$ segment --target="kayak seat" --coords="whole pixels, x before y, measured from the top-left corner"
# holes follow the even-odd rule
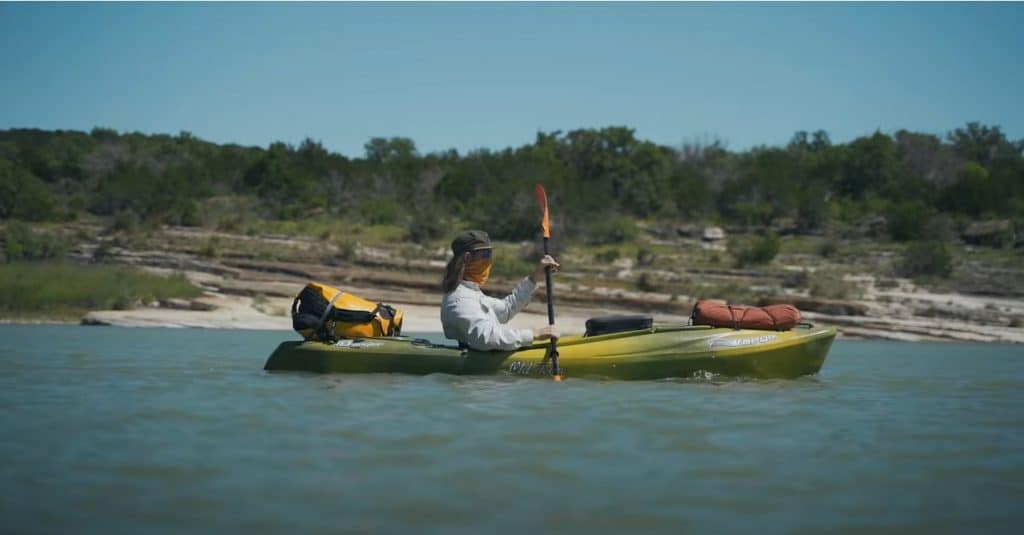
[[[635,315],[615,315],[591,318],[586,321],[586,330],[584,336],[587,337],[621,332],[651,329],[653,324],[653,318],[649,316]]]

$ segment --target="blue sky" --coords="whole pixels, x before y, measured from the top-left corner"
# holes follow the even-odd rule
[[[619,125],[635,128],[639,137],[672,146],[696,139],[719,138],[734,150],[786,143],[795,131],[824,129],[839,143],[874,131],[893,132],[899,128],[941,134],[972,120],[1001,126],[1011,139],[1024,138],[1024,4],[142,4],[4,4],[0,4],[0,128],[23,127],[88,130],[95,126],[148,133],[177,133],[183,129],[210,141],[264,146],[275,140],[297,143],[308,136],[347,156],[362,156],[364,143],[373,136],[410,136],[422,152],[517,146],[532,142],[536,132]]]

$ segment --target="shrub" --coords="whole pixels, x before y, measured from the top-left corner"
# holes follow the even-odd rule
[[[878,278],[875,283],[875,288],[883,290],[890,290],[898,288],[899,284],[897,280],[890,278]]]
[[[646,273],[641,273],[636,282],[636,287],[639,291],[646,292],[654,292],[658,290],[658,288],[654,283],[651,277]]]
[[[839,251],[839,245],[837,239],[828,239],[820,245],[819,251],[819,255],[825,258],[833,258]]]
[[[797,215],[796,221],[799,228],[803,231],[814,231],[825,227],[829,223],[830,209],[829,205],[826,201],[827,196],[823,188],[819,187],[812,187],[802,191],[798,194]]]
[[[42,221],[50,219],[53,214],[55,204],[49,190],[44,182],[34,175],[22,169],[16,168],[0,158],[0,219],[18,219],[30,221]]]
[[[802,271],[789,272],[785,274],[782,280],[782,286],[785,288],[807,288],[809,281],[809,277],[807,269],[800,270]]]
[[[421,244],[447,236],[450,232],[450,227],[448,219],[440,208],[430,206],[421,208],[415,208],[412,213],[407,228],[407,238],[414,243]]]
[[[220,243],[218,237],[213,237],[208,239],[198,252],[199,256],[206,258],[216,258],[220,256]]]
[[[845,281],[841,275],[818,272],[810,278],[809,289],[810,296],[829,299],[845,299],[850,297],[856,291],[856,285]]]
[[[893,240],[902,241],[920,240],[927,237],[930,222],[935,210],[920,200],[906,202],[892,204],[886,216],[886,222],[888,231]]]
[[[636,259],[637,265],[642,266],[649,266],[653,264],[656,258],[655,254],[652,250],[644,246],[639,247],[636,255]]]
[[[138,229],[139,223],[139,218],[131,209],[118,212],[114,217],[111,223],[111,230],[115,232],[133,233]]]
[[[636,224],[632,217],[625,216],[618,216],[614,217],[598,217],[586,230],[586,242],[593,245],[616,244],[631,241],[635,239],[638,233]]]
[[[951,253],[945,244],[934,242],[917,242],[908,246],[898,267],[899,274],[906,277],[935,276],[944,278],[952,275],[953,265],[953,259]]]
[[[778,236],[774,231],[770,231],[762,236],[744,240],[738,239],[732,239],[729,243],[729,251],[734,258],[736,267],[743,267],[749,265],[762,264],[766,264],[772,261],[779,252],[781,244]]]
[[[30,261],[60,258],[67,252],[68,246],[61,238],[47,234],[35,233],[26,225],[19,223],[11,223],[0,235],[3,241],[2,256],[3,262]]]
[[[126,309],[145,303],[168,298],[188,298],[200,296],[203,292],[181,275],[165,277],[126,267],[47,263],[19,263],[0,266],[0,312],[50,317],[72,316],[93,309]]]
[[[611,263],[617,260],[621,255],[620,251],[615,248],[609,248],[596,253],[595,258],[598,261],[604,263]]]
[[[188,227],[198,227],[203,225],[203,221],[201,208],[198,202],[194,200],[181,200],[175,204],[167,216],[168,223],[176,224]]]
[[[535,267],[535,264],[524,259],[513,255],[503,255],[495,259],[492,271],[492,276],[508,280],[517,280],[532,273]]]
[[[747,226],[768,225],[772,222],[774,214],[774,210],[771,204],[763,202],[762,203],[746,202],[737,202],[733,208],[732,213],[738,223]]]
[[[385,199],[372,199],[364,202],[360,205],[359,210],[362,220],[368,224],[372,225],[393,224],[397,222],[402,209],[398,204],[393,201]]]
[[[337,249],[336,259],[342,261],[351,261],[355,259],[357,255],[357,245],[355,241],[348,239],[339,239],[334,242]]]

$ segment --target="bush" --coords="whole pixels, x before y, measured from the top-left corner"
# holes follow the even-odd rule
[[[788,272],[783,276],[781,283],[784,288],[806,288],[809,283],[809,275],[806,268],[800,271]]]
[[[140,220],[138,216],[131,209],[118,212],[113,218],[110,229],[114,232],[122,232],[130,234],[134,232],[138,229]]]
[[[734,206],[731,214],[739,224],[746,226],[770,225],[774,217],[774,209],[771,204],[763,202],[762,203],[746,202],[737,202]]]
[[[654,285],[653,278],[646,273],[641,273],[636,282],[636,287],[639,291],[646,292],[655,292],[658,290],[658,286]]]
[[[889,234],[896,241],[908,241],[925,239],[929,230],[930,222],[934,214],[934,209],[920,200],[892,204],[886,216],[886,222]]]
[[[734,258],[736,267],[741,267],[758,264],[766,264],[772,261],[779,252],[781,244],[778,235],[773,231],[769,231],[765,235],[751,239],[742,240],[738,239],[731,239],[729,242],[729,251]]]
[[[64,256],[68,249],[68,244],[60,238],[52,235],[34,233],[30,228],[23,224],[17,223],[11,223],[0,235],[3,241],[2,258],[3,262],[32,261],[60,258]]]
[[[655,254],[652,250],[644,246],[638,248],[636,256],[636,261],[638,266],[651,266],[654,262],[656,258]]]
[[[414,208],[407,229],[407,238],[414,243],[421,244],[447,236],[450,232],[450,224],[440,208],[432,207]]]
[[[360,205],[359,210],[363,222],[372,225],[393,224],[397,222],[402,209],[398,204],[393,201],[385,199],[372,199],[364,202]]]
[[[838,240],[834,239],[826,239],[820,246],[818,251],[820,256],[824,258],[831,258],[835,256],[839,251],[839,247]]]
[[[0,159],[0,219],[17,219],[29,221],[42,221],[50,219],[54,211],[54,203],[49,190],[44,182],[34,175],[22,169],[16,168],[4,160]]]
[[[492,270],[492,277],[495,277],[507,280],[517,280],[532,273],[537,264],[511,254],[506,256],[501,256],[495,259]]]
[[[798,226],[802,231],[807,232],[818,230],[823,228],[829,223],[830,207],[826,200],[827,196],[825,190],[820,187],[812,187],[802,191],[798,194],[797,215],[796,221]]]
[[[626,242],[634,240],[638,233],[637,227],[633,218],[626,216],[618,216],[614,217],[598,217],[586,230],[586,235],[585,240],[588,244],[595,245],[614,244]]]
[[[355,241],[346,238],[342,238],[334,241],[338,253],[334,256],[336,261],[347,262],[354,260],[357,256],[357,245]]]
[[[621,255],[620,251],[615,248],[609,248],[596,253],[595,258],[598,261],[604,263],[611,263],[617,260]]]
[[[165,218],[168,223],[189,227],[199,227],[203,225],[203,221],[201,208],[198,202],[194,200],[181,200],[174,205]]]
[[[908,246],[898,267],[899,274],[906,277],[916,277],[927,276],[948,277],[952,274],[953,266],[953,259],[951,253],[945,244],[934,242],[918,242]]]
[[[845,299],[853,295],[857,288],[856,285],[845,281],[841,275],[817,272],[811,277],[809,285],[809,292],[811,296],[820,298],[831,299]]]
[[[73,316],[89,310],[102,309],[126,309],[137,305],[167,298],[188,298],[200,296],[203,292],[180,275],[165,277],[144,272],[133,268],[90,265],[78,265],[59,263],[19,263],[0,266],[0,311],[8,314],[53,317]]]

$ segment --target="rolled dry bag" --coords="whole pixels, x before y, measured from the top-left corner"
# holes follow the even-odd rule
[[[324,284],[312,282],[307,284],[294,300],[291,309],[294,330],[308,340],[334,341],[343,338],[363,338],[400,335],[403,316],[402,311],[386,304],[373,302]]]
[[[715,327],[730,327],[736,329],[748,329],[784,331],[794,328],[801,320],[801,314],[793,305],[781,304],[759,307],[739,305],[729,305],[720,301],[702,300],[695,304],[691,317],[692,325],[709,325]]]

